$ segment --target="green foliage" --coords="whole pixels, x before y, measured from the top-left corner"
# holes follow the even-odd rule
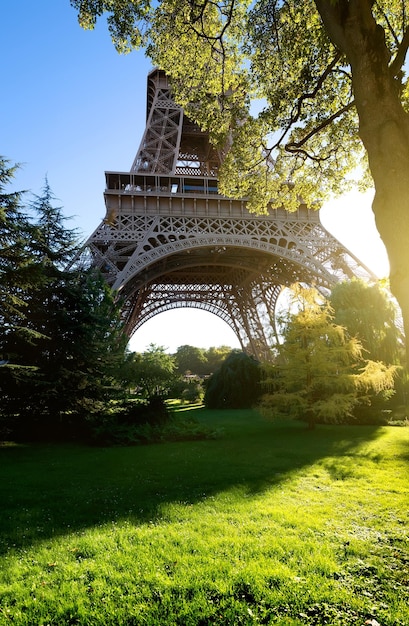
[[[219,370],[214,373],[207,382],[205,391],[204,402],[207,408],[216,409],[239,408],[248,408],[254,405],[260,394],[260,365],[253,357],[249,356],[242,352],[233,351],[222,364]]]
[[[180,376],[175,379],[169,389],[169,398],[178,399],[184,402],[191,403],[201,402],[204,394],[204,386],[205,380],[197,376],[190,375],[186,377]]]
[[[334,323],[334,315],[329,303],[314,289],[308,289],[295,285],[293,289],[293,310],[288,313],[283,332],[283,342],[278,351],[278,359],[276,365],[264,365],[264,387],[268,393],[262,398],[261,409],[267,414],[276,411],[283,411],[293,417],[303,419],[313,428],[316,421],[334,423],[346,421],[352,414],[354,407],[360,403],[370,403],[372,397],[387,390],[393,389],[395,368],[382,363],[363,359],[361,345],[356,338],[348,336],[345,328]]]
[[[366,357],[375,361],[382,361],[386,363],[398,363],[402,352],[402,335],[398,329],[397,309],[388,292],[380,283],[370,285],[362,280],[356,279],[339,283],[332,289],[329,300],[331,306],[334,312],[334,322],[346,328],[350,336],[355,337],[360,341]]]
[[[200,380],[193,380],[188,382],[185,388],[182,393],[182,400],[189,403],[198,402],[202,400],[204,396],[204,390]]]
[[[221,346],[217,347],[211,347],[206,350],[205,353],[207,361],[207,368],[206,374],[210,375],[220,368],[223,362],[228,356],[232,351],[231,347],[225,346]]]
[[[188,374],[202,375],[207,373],[207,358],[203,349],[187,345],[179,346],[174,356],[178,372],[183,375]]]
[[[110,410],[105,409],[93,423],[87,434],[87,442],[94,445],[105,446],[119,445],[123,446],[138,445],[143,445],[168,441],[189,441],[213,438],[218,435],[214,430],[199,422],[191,416],[172,412],[162,396],[153,396],[146,400],[131,400],[112,403]]]
[[[23,335],[27,341],[35,341],[37,334],[24,327],[24,322],[27,305],[23,297],[24,292],[33,286],[38,280],[38,270],[34,261],[26,252],[33,235],[33,228],[23,210],[22,203],[24,192],[7,193],[7,187],[12,181],[16,173],[17,166],[13,166],[4,158],[0,156],[0,239],[1,243],[0,252],[0,360],[9,362],[11,356],[6,348],[12,336]],[[23,377],[27,372],[14,364],[15,373]]]
[[[206,376],[211,374],[216,371],[231,352],[232,348],[228,346],[211,347],[207,349],[199,348],[187,345],[179,346],[174,356],[177,367],[177,371],[181,374],[190,374],[198,376]]]
[[[154,442],[160,439],[163,428],[170,416],[164,400],[159,396],[153,396],[147,400],[125,400],[112,402],[110,406],[103,406],[97,420],[92,420],[87,436],[89,442],[98,445],[131,445]]]
[[[334,322],[343,326],[347,329],[349,335],[357,338],[362,345],[364,357],[373,361],[381,361],[387,364],[398,364],[394,387],[394,392],[390,390],[384,390],[371,397],[370,402],[363,403],[354,410],[355,415],[360,422],[369,422],[374,419],[374,412],[378,414],[378,419],[385,419],[388,410],[407,403],[406,379],[407,375],[404,368],[398,366],[404,362],[404,338],[400,326],[397,307],[388,290],[382,282],[370,285],[361,280],[355,279],[351,281],[339,283],[333,288],[329,299],[334,312]]]
[[[101,16],[106,12],[110,13],[107,19],[109,30],[116,47],[119,52],[129,52],[130,49],[140,46],[144,39],[142,30],[138,26],[138,22],[147,16],[150,3],[149,0],[113,0],[70,0],[72,6],[77,9],[79,23],[85,29],[94,29],[97,18]]]
[[[147,398],[153,397],[158,395],[162,396],[166,396],[171,385],[174,380],[176,367],[174,357],[166,353],[164,347],[151,344],[146,352],[141,354],[137,353],[133,353],[128,356],[125,368],[126,370],[126,377],[128,385],[133,385],[141,396]]]

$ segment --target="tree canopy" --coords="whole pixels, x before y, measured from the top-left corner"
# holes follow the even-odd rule
[[[168,390],[175,377],[176,366],[174,357],[166,353],[164,347],[151,344],[143,354],[137,353],[130,353],[127,365],[125,369],[127,373],[127,382],[138,388],[141,395],[147,398],[151,398],[155,396],[162,396],[166,397]]]
[[[259,396],[261,391],[260,384],[260,363],[250,356],[241,351],[232,351],[231,353],[209,379],[205,391],[204,402],[207,407],[211,409],[246,408],[252,407],[255,403]]]
[[[366,357],[376,361],[382,361],[388,364],[399,362],[402,350],[402,339],[397,320],[398,313],[397,308],[388,291],[379,284],[369,284],[361,280],[355,280],[338,283],[332,290],[329,299],[330,304],[334,312],[334,322],[346,328],[350,336],[357,338],[361,343]]]
[[[216,371],[231,352],[232,348],[228,346],[211,347],[206,349],[196,347],[187,345],[178,346],[175,357],[177,367],[179,374],[186,374],[188,373],[201,376],[209,375]]]
[[[183,345],[178,347],[175,356],[176,363],[178,372],[183,375],[186,374],[193,374],[202,375],[207,373],[207,360],[204,349],[188,345]]]
[[[409,14],[407,0],[285,0],[222,0],[218,2],[211,0],[70,0],[84,28],[93,28],[98,17],[107,12],[109,29],[117,49],[122,52],[144,45],[153,62],[170,76],[176,98],[192,119],[209,132],[212,140],[224,156],[221,178],[221,192],[229,196],[248,197],[250,210],[266,211],[270,203],[293,210],[302,202],[317,208],[332,194],[344,193],[352,184],[376,186],[373,207],[378,229],[389,255],[391,288],[402,309],[406,334],[409,335],[409,144],[408,83],[403,70],[409,42]]]

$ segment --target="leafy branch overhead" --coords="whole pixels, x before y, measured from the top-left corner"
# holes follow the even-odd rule
[[[270,200],[275,199],[289,208],[297,208],[301,198],[310,204],[324,201],[330,190],[345,191],[346,175],[360,165],[366,169],[365,156],[358,134],[358,123],[352,86],[352,76],[343,52],[335,47],[325,32],[314,2],[262,0],[255,4],[240,0],[210,1],[168,0],[157,3],[124,0],[96,1],[72,0],[71,4],[78,10],[80,24],[86,28],[93,28],[98,17],[108,11],[108,25],[116,48],[122,53],[145,44],[154,63],[164,69],[172,80],[176,97],[191,118],[210,133],[215,144],[227,155],[221,175],[224,192],[230,196],[250,196],[253,210],[265,210]],[[377,13],[391,47],[390,69],[403,91],[402,69],[409,38],[405,30],[404,18],[399,10],[400,19],[378,8]],[[340,11],[341,3],[335,3]]]

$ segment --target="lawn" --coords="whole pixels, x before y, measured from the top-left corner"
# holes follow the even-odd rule
[[[200,408],[189,412],[219,433],[215,439],[131,447],[101,448],[70,445],[1,445],[0,450],[0,625],[179,626],[282,624],[287,626],[319,624],[363,626],[366,622],[388,626],[409,625],[409,471],[409,427],[320,426],[310,432],[300,423],[264,421],[253,411],[210,412]]]

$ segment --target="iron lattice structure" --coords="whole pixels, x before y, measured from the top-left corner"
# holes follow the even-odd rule
[[[105,193],[106,217],[89,239],[86,246],[94,266],[100,268],[109,283],[120,295],[126,331],[129,337],[150,318],[167,310],[180,307],[200,308],[217,315],[233,329],[243,349],[260,359],[268,359],[277,337],[275,319],[277,300],[283,288],[297,281],[328,290],[338,281],[356,276],[374,278],[370,271],[321,225],[319,213],[302,206],[294,213],[271,208],[266,216],[250,214],[244,201],[224,197],[218,191],[218,174],[220,156],[211,145],[207,134],[203,132],[184,115],[183,109],[174,102],[166,76],[161,70],[154,70],[148,76],[146,129],[130,172],[107,172]]]

